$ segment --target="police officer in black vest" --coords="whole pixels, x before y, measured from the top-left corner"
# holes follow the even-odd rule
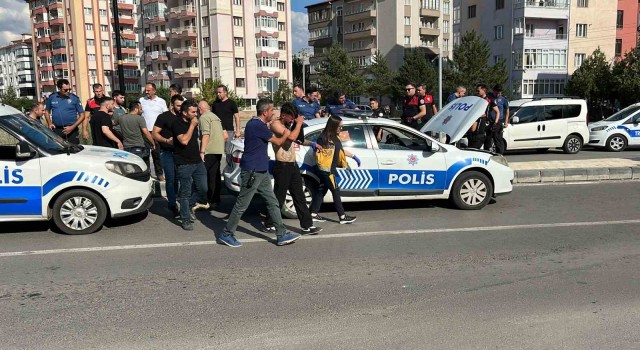
[[[419,130],[422,125],[422,119],[426,114],[426,107],[423,100],[416,93],[416,88],[414,84],[408,83],[405,87],[405,91],[406,95],[403,101],[403,110],[401,118],[401,123]]]

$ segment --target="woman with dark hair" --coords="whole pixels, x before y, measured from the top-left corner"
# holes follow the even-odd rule
[[[333,150],[333,155],[330,166],[321,165],[317,166],[316,172],[321,182],[319,190],[313,196],[311,207],[312,219],[317,222],[323,222],[327,220],[318,214],[319,210],[327,191],[331,191],[335,208],[338,214],[340,224],[349,224],[355,221],[356,217],[347,215],[342,205],[340,191],[335,180],[337,175],[336,169],[339,165],[346,166],[346,161],[343,157],[345,156],[353,158],[360,167],[361,162],[358,157],[343,148],[339,135],[343,125],[342,120],[339,116],[331,115],[322,133],[315,142],[326,150]]]

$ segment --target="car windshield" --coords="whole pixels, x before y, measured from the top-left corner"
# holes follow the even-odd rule
[[[630,106],[614,114],[608,118],[605,119],[605,121],[614,122],[623,120],[640,110],[640,106]]]
[[[28,118],[20,114],[15,114],[11,115],[6,115],[0,118],[0,122],[16,133],[23,136],[28,140],[45,152],[52,154],[59,154],[68,152],[77,152],[80,147],[68,143],[63,139],[45,126]]]

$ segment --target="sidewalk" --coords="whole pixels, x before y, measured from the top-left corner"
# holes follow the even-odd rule
[[[619,180],[627,180],[636,179],[640,180],[640,161],[636,160],[619,158],[608,158],[604,159],[573,160],[563,161],[547,161],[513,162],[508,164],[515,172],[514,183],[538,183],[561,182],[586,181]]]

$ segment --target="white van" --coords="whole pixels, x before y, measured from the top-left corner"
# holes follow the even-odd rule
[[[86,234],[95,232],[101,227],[108,216],[115,218],[144,212],[151,206],[153,181],[144,161],[133,154],[115,149],[92,146],[81,146],[68,143],[41,124],[26,117],[14,108],[0,105],[0,222],[19,221],[43,221],[52,219],[55,225],[65,234]]]
[[[636,103],[618,112],[606,119],[589,125],[590,133],[589,145],[595,147],[604,147],[609,151],[618,152],[622,151],[629,146],[640,146],[640,103]]]
[[[562,148],[565,153],[572,154],[578,153],[589,139],[589,130],[587,124],[588,109],[585,100],[572,98],[544,98],[531,100],[515,100],[510,102],[510,125],[504,129],[504,138],[507,150],[537,149],[544,152],[550,148]]]

